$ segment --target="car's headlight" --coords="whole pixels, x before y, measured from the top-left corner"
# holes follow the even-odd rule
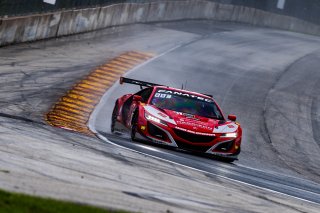
[[[237,133],[235,132],[233,133],[225,133],[221,135],[221,137],[230,138],[236,138],[237,137]]]
[[[150,121],[156,122],[157,123],[162,124],[167,126],[166,122],[149,114],[150,113],[145,112],[145,118]]]

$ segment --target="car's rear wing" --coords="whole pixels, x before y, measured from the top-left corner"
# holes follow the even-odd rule
[[[141,87],[141,90],[143,86],[145,87],[160,86],[165,86],[163,85],[157,84],[143,81],[127,78],[123,77],[120,77],[119,83],[121,84],[126,83],[138,85]],[[208,96],[212,98],[213,97],[212,95],[201,93],[204,95]]]
[[[147,82],[133,79],[122,77],[120,77],[120,79],[119,83],[121,84],[126,83],[138,85],[141,87],[143,86],[146,87],[159,86],[163,86],[163,85]]]

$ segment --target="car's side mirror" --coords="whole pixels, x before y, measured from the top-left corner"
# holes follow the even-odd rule
[[[133,97],[133,101],[138,102],[143,102],[143,101],[142,97],[138,95],[134,95]]]
[[[234,115],[230,114],[229,116],[228,114],[228,119],[232,121],[236,121],[236,117],[237,119],[236,115]]]

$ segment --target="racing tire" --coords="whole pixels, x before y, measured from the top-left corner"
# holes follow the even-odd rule
[[[116,101],[115,106],[112,113],[111,122],[111,126],[110,130],[111,128],[111,133],[114,133],[115,131],[115,124],[118,114],[117,116],[118,106],[118,101],[117,103]]]
[[[223,158],[220,160],[226,163],[231,163],[235,161],[235,159],[229,158]]]
[[[138,113],[138,111],[136,110],[133,115],[131,123],[132,124],[130,134],[132,142],[133,141],[137,141],[136,137],[137,129]]]
[[[231,163],[235,161],[236,160],[238,159],[230,158],[223,158],[220,160],[224,161],[222,162]],[[239,147],[238,151],[233,155],[238,156],[239,155],[241,151],[241,147]]]

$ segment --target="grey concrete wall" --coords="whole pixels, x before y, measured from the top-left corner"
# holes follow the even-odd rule
[[[187,19],[209,19],[225,21],[232,21],[251,24],[261,26],[277,28],[287,30],[309,34],[320,35],[320,26],[315,24],[304,21],[297,18],[272,13],[258,9],[243,6],[227,4],[222,4],[215,2],[200,0],[188,0],[184,1],[163,1],[147,3],[128,3],[112,5],[103,7],[65,11],[21,17],[4,18],[0,19],[0,46],[16,43],[51,38],[95,30],[113,26],[136,23],[143,23],[159,21],[169,21]]]
[[[320,23],[319,13],[320,9],[320,0],[209,0],[211,1],[224,4],[228,4],[240,6],[244,6],[259,9],[277,14],[289,16],[298,18],[309,22],[314,23],[319,25]]]

